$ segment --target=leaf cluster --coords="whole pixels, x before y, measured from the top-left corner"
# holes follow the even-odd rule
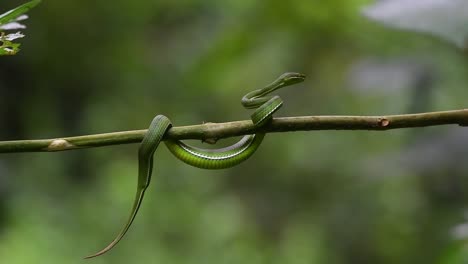
[[[4,33],[7,31],[22,29],[27,27],[20,22],[22,21],[28,18],[28,17],[25,13],[35,6],[40,3],[40,0],[33,0],[17,7],[4,13],[0,15],[0,55],[15,55],[19,50],[20,43],[17,43],[14,41],[25,36],[19,31],[12,33]]]

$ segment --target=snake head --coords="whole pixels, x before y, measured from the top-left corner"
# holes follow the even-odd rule
[[[304,81],[306,76],[305,75],[300,73],[289,72],[281,75],[277,80],[278,88],[291,85],[302,82]]]

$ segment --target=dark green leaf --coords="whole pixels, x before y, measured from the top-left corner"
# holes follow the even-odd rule
[[[35,6],[40,3],[41,0],[33,0],[18,7],[6,12],[6,13],[0,15],[0,25],[5,24],[15,19],[19,16],[25,13]]]
[[[19,50],[20,43],[14,43],[3,39],[2,44],[0,47],[0,56],[5,55],[15,55]]]

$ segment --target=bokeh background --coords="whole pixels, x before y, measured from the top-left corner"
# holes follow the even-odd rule
[[[137,219],[124,240],[107,255],[86,261],[81,258],[100,249],[112,240],[127,219],[136,187],[137,144],[54,153],[1,154],[0,159],[0,264],[42,263],[286,263],[290,264],[319,263],[341,264],[348,263],[468,263],[465,239],[467,234],[468,135],[464,127],[447,126],[379,132],[359,131],[320,131],[270,134],[252,159],[232,169],[209,171],[190,167],[177,160],[162,146],[155,156],[155,175]],[[305,83],[279,91],[286,104],[277,116],[316,115],[380,115],[459,109],[466,107],[467,57],[463,51],[437,38],[389,29],[364,17],[360,10],[373,2],[364,0],[290,1],[201,0],[77,1],[46,0],[30,12],[21,52],[16,56],[0,58],[0,140],[49,138],[146,128],[155,114],[168,115],[176,126],[247,119],[250,113],[240,105],[240,98],[247,92],[267,84],[286,71],[302,72],[308,76]],[[0,2],[0,10],[6,11],[24,2],[15,0]]]

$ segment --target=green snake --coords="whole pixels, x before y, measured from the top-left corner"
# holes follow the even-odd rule
[[[224,148],[216,149],[207,149],[197,148],[186,144],[180,141],[169,139],[164,141],[168,149],[179,159],[188,164],[199,168],[210,169],[219,169],[228,168],[236,165],[249,158],[257,149],[263,140],[265,133],[259,133],[252,135],[247,135],[233,145]],[[124,236],[128,230],[136,216],[143,199],[145,191],[150,183],[153,166],[153,155],[166,133],[172,125],[170,120],[166,117],[162,115],[157,115],[152,121],[149,128],[140,145],[138,155],[138,181],[136,195],[130,216],[124,227],[114,240],[110,244],[100,251],[84,258],[92,258],[104,254],[115,246]],[[278,96],[269,96],[267,95],[280,88],[288,86],[304,81],[305,75],[297,73],[285,73],[273,82],[262,89],[258,89],[248,93],[242,98],[241,102],[244,107],[250,109],[257,108],[251,116],[255,128],[259,128],[272,119],[272,115],[282,106],[283,100]]]

